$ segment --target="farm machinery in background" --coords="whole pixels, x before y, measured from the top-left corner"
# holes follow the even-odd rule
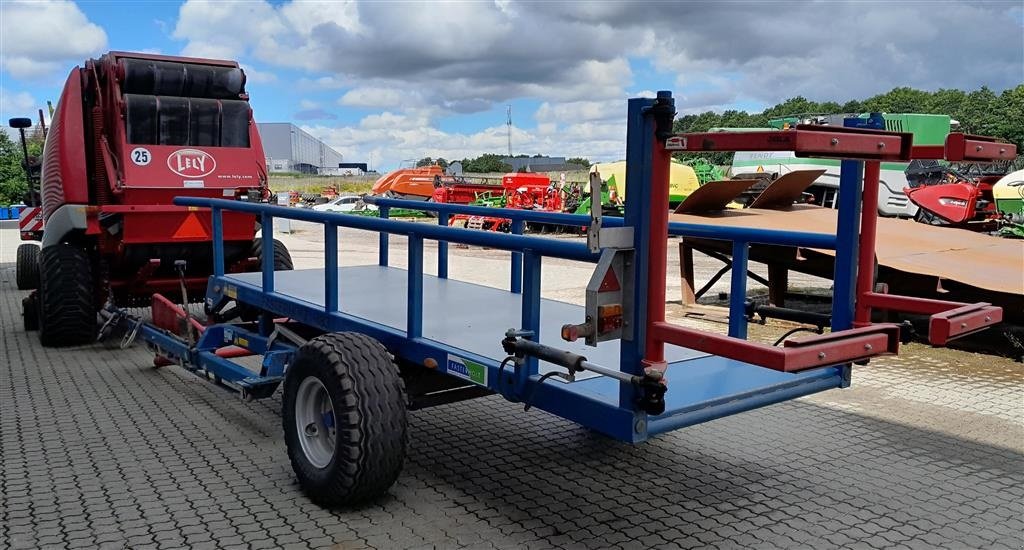
[[[45,141],[41,179],[41,215],[45,222],[39,247],[23,263],[19,249],[19,269],[36,268],[27,286],[38,288],[23,301],[26,329],[39,329],[42,343],[49,346],[78,345],[96,340],[98,311],[105,305],[147,305],[161,292],[181,292],[183,301],[203,297],[214,260],[210,242],[215,228],[223,234],[225,260],[231,272],[248,271],[257,266],[263,249],[256,238],[256,217],[238,212],[224,213],[221,227],[213,227],[210,212],[172,205],[174,197],[189,196],[259,202],[269,197],[264,153],[245,89],[245,74],[236,62],[120,52],[111,52],[70,71]],[[291,258],[281,242],[273,242],[274,262],[278,269],[291,269]]]
[[[909,186],[904,191],[910,200],[919,207],[915,220],[923,223],[969,229],[974,231],[998,233],[1007,236],[1024,237],[1024,209],[1021,205],[1021,200],[1024,195],[1024,170],[1007,174],[1009,163],[988,163],[966,162],[943,163],[936,160],[913,161],[906,171]]]

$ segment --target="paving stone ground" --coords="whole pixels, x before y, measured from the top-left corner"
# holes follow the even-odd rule
[[[124,351],[96,346],[55,350],[40,348],[36,335],[22,331],[12,263],[2,263],[0,275],[0,548],[639,548],[1020,548],[1024,542],[1024,473],[1021,365],[996,358],[977,376],[955,365],[962,352],[928,350],[878,362],[857,371],[854,387],[768,407],[667,434],[637,447],[614,442],[569,422],[492,397],[410,413],[411,442],[405,470],[387,497],[363,508],[328,511],[311,504],[299,491],[285,454],[278,397],[249,404],[174,367],[155,369],[141,345]]]

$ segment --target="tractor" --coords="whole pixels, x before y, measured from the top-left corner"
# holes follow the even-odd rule
[[[97,339],[97,313],[107,302],[119,306],[147,306],[154,293],[175,292],[201,300],[213,265],[211,241],[213,230],[210,212],[172,205],[174,197],[187,196],[260,202],[269,198],[265,157],[245,88],[245,74],[236,62],[121,52],[111,52],[71,70],[59,100],[44,146],[41,180],[42,216],[45,221],[38,258],[38,288],[23,301],[26,329],[38,329],[44,346],[82,345]],[[253,215],[227,211],[223,217],[224,258],[230,272],[250,271],[258,265],[261,247],[256,240],[257,220]],[[275,267],[290,270],[292,261],[284,245],[275,241]]]

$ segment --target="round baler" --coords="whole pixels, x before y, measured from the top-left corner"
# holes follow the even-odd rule
[[[177,291],[183,278],[191,296],[202,298],[212,268],[211,219],[209,212],[172,205],[175,196],[215,197],[242,200],[261,200],[268,196],[265,157],[245,89],[245,75],[236,62],[117,52],[112,52],[71,70],[60,98],[44,147],[41,190],[45,225],[39,257],[39,289],[24,302],[37,318],[43,345],[77,345],[92,341],[96,335],[96,313],[108,300],[118,305],[147,305],[152,293]],[[223,218],[225,253],[230,271],[249,271],[256,267],[251,249],[257,225],[253,215],[226,212]],[[176,271],[175,261],[187,260],[184,276]]]

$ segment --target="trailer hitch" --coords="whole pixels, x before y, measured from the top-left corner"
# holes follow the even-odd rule
[[[567,373],[553,371],[545,374],[539,379],[538,384],[553,376],[558,376],[569,382],[575,382],[575,373],[585,371],[612,378],[624,383],[629,383],[638,389],[637,408],[651,415],[663,414],[665,407],[664,395],[667,389],[661,372],[653,369],[646,369],[644,375],[631,375],[589,362],[585,356],[539,343],[529,339],[534,336],[531,331],[518,331],[510,328],[501,343],[505,352],[520,364],[527,355],[567,369]],[[530,399],[532,391],[525,401],[527,411],[531,406]]]

